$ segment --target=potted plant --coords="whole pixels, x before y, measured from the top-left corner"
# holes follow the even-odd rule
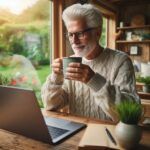
[[[128,149],[130,149],[137,146],[141,138],[141,129],[139,125],[138,127],[138,123],[141,118],[142,110],[142,105],[132,100],[125,100],[116,106],[116,108],[119,118],[120,122],[117,124],[115,129],[116,137],[120,146],[123,148]]]
[[[139,76],[136,80],[139,82],[144,83],[143,88],[143,92],[150,93],[150,76],[143,77]]]

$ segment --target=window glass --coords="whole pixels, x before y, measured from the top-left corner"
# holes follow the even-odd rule
[[[0,84],[20,87],[33,89],[35,92],[38,100],[41,107],[43,106],[41,101],[40,92],[41,86],[45,80],[47,75],[49,74],[50,50],[51,49],[50,44],[50,39],[51,17],[50,18],[51,2],[48,0],[12,0],[14,1],[6,0],[0,0],[0,14],[1,12],[0,21]]]
[[[103,16],[103,21],[102,32],[100,40],[100,44],[104,47],[108,46],[107,45],[107,18]]]

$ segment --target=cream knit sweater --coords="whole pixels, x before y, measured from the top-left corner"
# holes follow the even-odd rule
[[[138,101],[140,101],[135,89],[135,79],[133,66],[131,61],[128,56],[124,53],[119,51],[106,48],[98,57],[92,60],[88,60],[83,57],[82,63],[87,65],[91,67],[96,74],[87,84],[77,81],[63,79],[63,75],[57,75],[53,73],[49,75],[44,85],[43,85],[41,93],[45,108],[48,110],[53,110],[64,107],[65,105],[69,104],[70,111],[71,113],[83,116],[111,120],[117,121],[118,118],[114,109],[114,105],[118,103],[122,100],[127,97],[131,97]]]

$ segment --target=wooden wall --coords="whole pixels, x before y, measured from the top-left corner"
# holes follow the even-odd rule
[[[131,25],[131,21],[134,16],[138,14],[140,14],[144,16],[145,18],[145,25],[150,25],[150,0],[149,3],[145,1],[139,3],[135,1],[134,3],[124,3],[123,5],[119,5],[118,8],[119,11],[118,16],[118,20],[117,25],[118,27],[120,22],[122,21],[124,24],[124,26],[130,27]],[[116,44],[116,48],[127,52],[128,54],[130,51],[131,46],[138,46],[140,54],[135,56],[131,56],[131,59],[135,60],[139,60],[143,62],[149,62],[150,60],[150,38],[148,41],[144,42],[122,43]],[[144,27],[140,29],[130,29],[127,31],[136,32],[144,32],[142,33],[146,32],[150,34],[150,26],[145,28]]]
[[[125,26],[130,26],[130,23],[133,16],[137,14],[141,14],[145,16],[146,20],[146,24],[150,24],[150,2],[149,4],[145,3],[136,3],[138,4],[134,3],[130,4],[131,3],[127,4],[129,3],[123,5],[119,5],[118,7],[119,13],[118,15],[118,19],[123,21],[125,24]]]

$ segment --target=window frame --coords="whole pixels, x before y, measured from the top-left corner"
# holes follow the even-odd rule
[[[97,6],[100,10],[102,14],[106,19],[107,17],[107,22],[106,33],[107,31],[106,39],[107,37],[106,42],[107,45],[106,46],[110,48],[115,49],[116,47],[115,37],[116,29],[117,13],[118,11],[116,10],[118,9],[113,6],[105,2],[105,3],[99,0],[95,1],[96,0],[91,0],[91,3]]]
[[[64,0],[59,1],[57,0],[51,0],[52,2],[51,6],[52,12],[51,10],[52,16],[52,30],[51,34],[52,32],[51,38],[52,36],[52,46],[51,55],[52,59],[55,59],[56,58],[65,56],[65,50],[66,44],[65,46],[64,30],[62,18],[61,14],[62,15],[64,4]]]

